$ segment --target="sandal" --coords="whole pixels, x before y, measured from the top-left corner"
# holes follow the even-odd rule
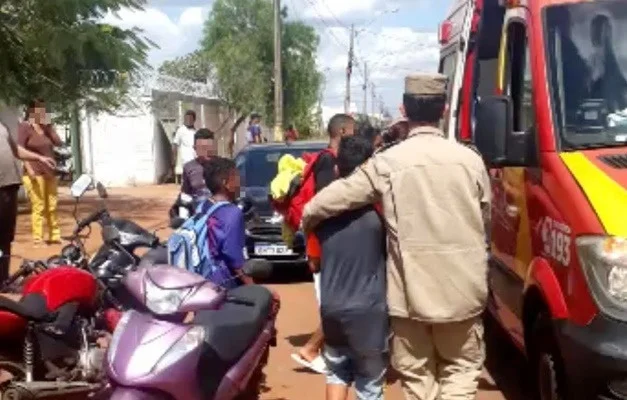
[[[314,360],[310,361],[305,360],[301,355],[294,353],[291,354],[291,358],[300,365],[316,373],[326,375],[328,371],[326,364],[322,356],[317,356]]]

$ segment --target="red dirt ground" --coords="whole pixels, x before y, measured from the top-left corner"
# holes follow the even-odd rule
[[[318,323],[318,319],[312,283],[283,278],[277,283],[270,284],[281,294],[282,306],[278,321],[278,346],[272,349],[269,364],[265,370],[267,376],[261,399],[266,400],[318,400],[324,398],[324,377],[301,370],[291,359],[290,355],[294,348],[302,344]],[[112,215],[131,218],[137,223],[149,229],[154,230],[167,225],[167,211],[177,193],[177,187],[170,185],[117,189],[111,189],[106,204]],[[518,376],[522,370],[520,358],[503,337],[498,337],[493,345],[495,357],[489,357],[488,364],[492,373],[486,372],[482,379],[479,400],[522,400],[526,398],[519,394],[520,388]],[[21,211],[18,220],[18,231],[13,253],[22,257],[35,258],[47,258],[60,250],[60,245],[36,249],[31,245],[30,234],[30,226],[27,205],[21,205]],[[68,189],[61,189],[59,212],[63,233],[68,235],[74,227],[72,213],[74,203],[68,194]],[[84,216],[100,205],[94,193],[90,193],[80,202],[78,214]],[[95,251],[100,243],[99,230],[95,227],[87,243],[88,251]],[[385,399],[394,400],[403,399],[396,384],[387,391]],[[19,260],[13,259],[12,266],[17,267]],[[161,232],[161,236],[167,235],[167,230]]]

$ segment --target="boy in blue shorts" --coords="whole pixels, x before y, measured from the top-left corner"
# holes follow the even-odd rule
[[[354,383],[358,400],[382,400],[388,361],[387,357],[389,329],[386,296],[386,268],[385,229],[380,216],[374,207],[368,206],[361,209],[346,212],[321,224],[316,231],[321,245],[321,273],[320,280],[322,325],[325,339],[324,357],[329,371],[327,375],[327,400],[346,400],[349,388]],[[368,159],[375,151],[372,141],[362,136],[342,137],[337,156],[337,169],[340,177],[346,177]]]

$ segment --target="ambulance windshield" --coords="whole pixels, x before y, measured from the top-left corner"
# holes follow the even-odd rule
[[[545,15],[547,54],[549,64],[550,84],[555,121],[559,131],[564,149],[618,146],[627,145],[627,39],[627,9],[623,0],[604,0],[593,2],[572,3],[547,7]]]

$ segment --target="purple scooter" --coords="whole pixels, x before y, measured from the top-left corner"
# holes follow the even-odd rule
[[[141,268],[128,274],[123,284],[146,308],[145,312],[134,310],[126,312],[120,320],[111,339],[105,363],[110,385],[110,400],[223,400],[257,398],[263,368],[267,362],[270,347],[276,344],[275,318],[278,308],[270,291],[263,286],[249,285],[227,291],[184,269],[163,265]],[[246,274],[256,279],[265,279],[272,271],[271,263],[263,260],[249,260],[243,269]]]

